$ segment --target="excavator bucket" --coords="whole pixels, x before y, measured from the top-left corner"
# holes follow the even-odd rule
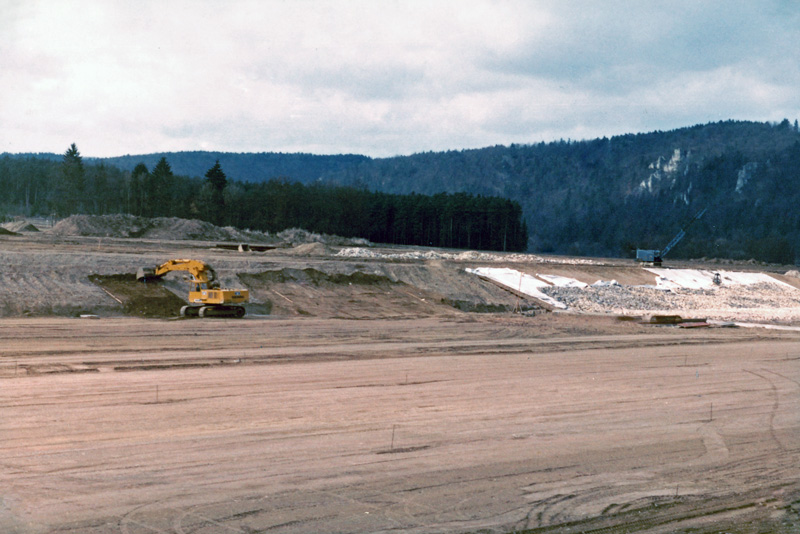
[[[155,268],[138,268],[136,275],[136,280],[141,282],[145,282],[159,279],[160,277],[155,275]]]

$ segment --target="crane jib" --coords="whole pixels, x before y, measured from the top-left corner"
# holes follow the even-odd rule
[[[704,208],[691,219],[683,226],[675,237],[661,250],[636,249],[636,258],[638,261],[649,262],[660,264],[662,261],[664,256],[681,241],[686,234],[686,230],[695,222],[702,217],[708,208]]]

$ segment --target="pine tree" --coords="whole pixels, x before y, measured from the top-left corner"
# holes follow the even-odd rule
[[[149,210],[148,199],[146,188],[150,174],[145,164],[140,162],[134,168],[131,174],[129,189],[129,194],[128,209],[131,214],[139,216],[144,215],[146,210]]]
[[[165,157],[162,157],[157,163],[149,177],[149,186],[147,189],[151,199],[151,216],[171,216],[172,212],[173,202],[172,195],[174,187],[174,175],[170,166]]]
[[[63,156],[61,168],[61,176],[62,180],[57,189],[55,202],[57,211],[59,215],[65,215],[82,211],[85,188],[85,169],[83,164],[82,157],[75,143],[72,143]]]
[[[211,190],[207,215],[208,219],[215,224],[219,225],[223,224],[225,217],[225,207],[224,190],[227,184],[227,179],[217,159],[215,165],[206,172],[205,177]]]

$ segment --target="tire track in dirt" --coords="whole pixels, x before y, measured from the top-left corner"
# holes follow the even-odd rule
[[[768,418],[769,433],[772,440],[778,447],[781,452],[786,452],[786,447],[777,436],[774,424],[774,420],[780,406],[779,395],[779,391],[773,380],[763,375],[751,370],[743,369],[746,372],[765,380],[770,386],[772,390],[773,402]]]
[[[161,504],[160,502],[150,503],[137,506],[122,516],[116,523],[117,527],[122,534],[140,534],[142,531],[147,532],[154,532],[158,534],[174,534],[169,530],[165,530],[134,519],[134,516],[145,510],[154,508]],[[134,530],[130,530],[132,526]]]
[[[694,463],[707,466],[709,464],[721,463],[728,459],[729,455],[729,449],[725,441],[714,426],[710,424],[705,424],[698,430],[702,437],[706,453]]]
[[[790,378],[780,373],[779,373],[765,369],[762,368],[761,370],[768,373],[775,375],[788,381],[791,382],[800,387],[800,381]]]
[[[750,340],[734,348],[725,343],[739,338],[736,331],[704,348],[700,382],[680,364],[686,359],[676,349],[610,350],[587,347],[565,353],[559,349],[579,336],[551,338],[482,339],[486,331],[498,332],[497,325],[472,324],[468,339],[451,333],[466,327],[460,324],[435,335],[415,321],[385,328],[379,323],[299,321],[295,330],[278,334],[276,326],[290,322],[252,322],[273,336],[296,337],[296,344],[280,342],[274,353],[308,358],[310,363],[331,354],[359,352],[349,346],[359,345],[409,359],[339,362],[335,364],[211,369],[8,380],[0,404],[49,422],[55,404],[64,407],[64,419],[53,421],[66,431],[61,441],[37,442],[53,470],[20,477],[28,491],[50,476],[62,491],[36,497],[50,506],[51,517],[74,502],[82,505],[86,525],[99,516],[125,534],[167,533],[260,532],[462,532],[520,526],[551,529],[584,526],[610,531],[627,521],[644,531],[657,524],[663,533],[673,526],[752,510],[752,503],[735,497],[734,492],[786,479],[785,454],[777,453],[764,429],[773,393],[759,376],[740,372],[744,365],[773,380],[782,398],[773,422],[779,437],[789,445],[782,423],[788,412],[787,383],[760,368]],[[431,445],[427,451],[376,457],[387,445],[394,420],[411,431],[402,445]],[[724,406],[712,424],[697,431],[709,398],[698,400],[699,390]],[[155,329],[178,333],[184,329],[179,322],[151,322]],[[111,440],[105,445],[76,430],[72,421]],[[161,386],[161,403],[138,391],[158,382]],[[420,352],[442,353],[452,348],[463,357],[420,358]],[[634,339],[590,336],[601,347]],[[63,532],[106,534],[68,524]],[[172,361],[177,355],[166,348],[152,357]],[[318,323],[334,339],[320,345]],[[29,444],[46,435],[30,425]],[[167,496],[171,498],[135,510],[128,507]],[[792,362],[783,362],[776,369],[791,377]],[[187,336],[187,351],[206,342]],[[70,488],[79,489],[74,501],[62,499]],[[686,464],[699,458],[712,472]],[[25,465],[37,466],[38,458],[24,456]],[[743,415],[727,433],[723,424]],[[479,345],[481,354],[464,356]],[[369,328],[387,337],[370,337]],[[654,340],[643,334],[642,346]]]
[[[515,525],[516,529],[536,528],[546,532],[561,532],[561,528],[572,526],[579,530],[599,522],[608,515],[613,526],[589,529],[593,532],[616,532],[623,523],[628,532],[648,531],[659,524],[673,528],[699,517],[734,518],[747,513],[757,504],[738,498],[739,488],[757,486],[766,479],[781,480],[786,479],[786,466],[793,465],[791,456],[775,429],[775,419],[781,408],[779,389],[774,381],[764,374],[772,372],[762,368],[761,372],[747,371],[770,385],[771,399],[768,421],[769,437],[783,454],[776,459],[775,450],[729,463],[731,455],[728,445],[716,426],[710,422],[702,424],[698,431],[702,437],[706,453],[683,467],[702,468],[707,481],[682,487],[676,482],[675,490],[655,491],[650,484],[609,484],[604,487],[594,488],[590,485],[582,489],[574,483],[569,487],[578,491],[568,494],[557,493],[536,502],[521,522]],[[650,515],[650,506],[667,507],[667,511],[657,516],[638,520],[630,511]],[[609,499],[615,501],[597,514],[587,514],[591,519],[583,520],[587,515],[582,513]],[[688,479],[680,471],[662,473],[658,478]],[[713,484],[713,480],[730,480],[730,485],[699,490],[706,484]],[[690,495],[698,491],[711,497],[700,498]],[[777,464],[773,469],[765,469],[765,465]],[[676,512],[670,512],[669,507],[675,507]],[[692,505],[687,500],[698,501]]]
[[[234,527],[220,521],[215,520],[200,514],[196,509],[204,507],[199,505],[185,509],[177,515],[173,523],[173,529],[175,534],[192,534],[203,528],[206,525],[211,525],[215,532],[220,532],[220,528],[228,532],[232,532],[236,534],[249,534],[247,531]],[[191,527],[191,530],[186,530],[183,524],[185,520],[189,515],[200,520],[199,525]]]

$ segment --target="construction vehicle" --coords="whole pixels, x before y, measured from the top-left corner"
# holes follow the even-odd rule
[[[171,272],[178,271],[184,271],[189,273],[191,287],[188,298],[190,304],[182,307],[180,311],[181,317],[233,317],[240,318],[245,315],[245,308],[239,304],[249,303],[249,291],[245,289],[225,289],[219,287],[215,271],[209,265],[202,261],[189,259],[172,259],[154,268],[139,268],[136,275],[137,280],[143,282],[158,280]]]
[[[706,207],[699,212],[681,228],[679,232],[667,245],[663,250],[637,249],[636,254],[636,260],[641,262],[650,263],[656,266],[661,266],[664,256],[682,240],[686,233],[686,230],[695,222],[702,217],[707,210]]]

